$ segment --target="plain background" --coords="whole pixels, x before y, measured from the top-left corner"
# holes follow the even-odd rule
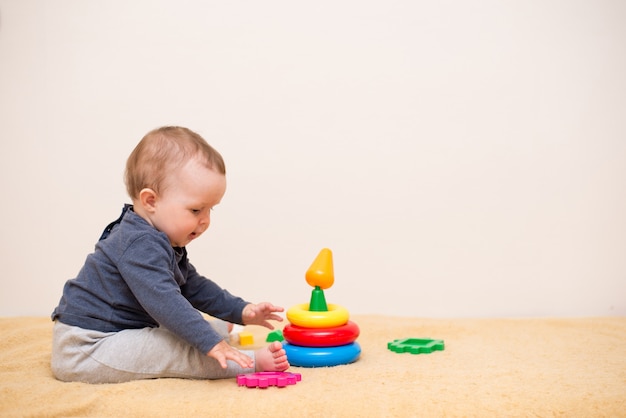
[[[226,288],[252,301],[268,300],[285,307],[308,301],[310,290],[303,275],[321,248],[329,247],[334,253],[335,285],[326,291],[327,301],[345,306],[350,312],[431,317],[543,316],[626,316],[626,2],[619,0],[440,1],[410,0],[285,1],[75,0],[0,0],[0,158],[1,182],[0,315],[48,315],[57,304],[65,281],[75,276],[105,225],[116,218],[127,199],[122,178],[126,157],[146,131],[167,124],[184,125],[200,133],[225,156],[229,187],[223,202],[214,210],[211,230],[188,247],[192,264]]]

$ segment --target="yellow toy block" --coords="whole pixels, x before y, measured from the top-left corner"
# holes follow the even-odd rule
[[[243,332],[239,333],[239,344],[243,346],[244,345],[253,345],[254,343],[254,339],[252,333],[248,332]]]

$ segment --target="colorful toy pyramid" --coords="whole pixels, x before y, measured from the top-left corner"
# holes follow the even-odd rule
[[[310,303],[296,305],[287,310],[286,316],[290,323],[283,329],[284,345],[290,365],[304,367],[317,367],[332,366],[351,363],[357,360],[361,352],[361,347],[356,341],[360,332],[358,325],[349,319],[349,312],[340,305],[326,303],[324,289],[330,288],[334,282],[334,275],[332,253],[327,247],[320,251],[305,275],[307,283],[314,288],[311,295]]]

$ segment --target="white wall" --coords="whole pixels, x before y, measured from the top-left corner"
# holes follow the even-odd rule
[[[227,160],[229,191],[214,215],[211,231],[188,248],[194,265],[232,291],[254,301],[269,300],[286,307],[308,301],[310,291],[303,274],[323,246],[333,249],[336,279],[326,298],[357,313],[444,317],[626,315],[626,3],[620,0],[442,1],[170,1],[0,0],[0,160],[2,200],[0,207],[0,315],[49,315],[59,299],[64,281],[74,276],[105,225],[117,217],[126,197],[121,174],[129,151],[148,130],[164,124],[180,124],[200,132]]]

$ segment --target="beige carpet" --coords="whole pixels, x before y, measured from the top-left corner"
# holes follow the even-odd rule
[[[52,323],[46,318],[0,318],[0,417],[79,416],[111,417],[200,416],[233,417],[245,416],[304,417],[626,417],[626,318],[568,319],[476,319],[442,320],[372,316],[353,316],[361,330],[360,343],[364,352],[355,364],[326,368],[290,368],[302,374],[302,381],[292,387],[263,389],[239,387],[234,379],[215,381],[195,381],[176,379],[151,380],[109,385],[94,385],[58,382],[51,375],[49,364]],[[446,350],[417,355],[395,353],[387,349],[387,341],[408,337],[444,339]],[[267,330],[251,326],[256,345],[263,345]]]

